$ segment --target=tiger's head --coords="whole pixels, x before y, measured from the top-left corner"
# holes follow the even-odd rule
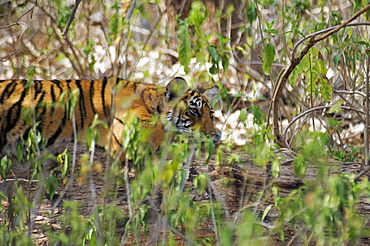
[[[218,87],[215,86],[201,93],[195,90],[188,90],[186,81],[183,78],[177,77],[166,86],[166,97],[169,103],[173,102],[167,115],[168,124],[166,126],[167,131],[172,125],[180,133],[189,133],[198,130],[212,137],[214,143],[220,142],[221,138],[221,131],[215,127],[214,120],[214,112],[211,105],[212,100],[216,97],[219,91]]]

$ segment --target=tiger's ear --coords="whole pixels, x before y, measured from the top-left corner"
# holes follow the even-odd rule
[[[180,77],[176,77],[167,84],[166,89],[166,97],[168,101],[170,101],[178,98],[182,96],[188,90],[188,86],[186,80]]]
[[[211,103],[214,99],[215,99],[219,92],[219,88],[216,86],[213,87],[207,90],[203,93],[207,98]]]

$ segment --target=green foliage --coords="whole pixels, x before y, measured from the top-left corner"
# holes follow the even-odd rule
[[[189,72],[189,66],[191,57],[190,54],[191,46],[190,42],[189,25],[188,23],[184,21],[180,21],[178,28],[178,36],[181,41],[181,42],[178,49],[179,59],[180,62],[184,67],[185,72]]]
[[[272,63],[274,62],[275,50],[275,48],[273,44],[269,43],[264,47],[263,53],[262,51],[263,70],[266,75],[270,75],[270,71],[272,67]]]
[[[256,125],[261,125],[266,122],[266,117],[265,112],[261,110],[259,106],[256,106],[252,104],[250,108],[249,109],[250,113],[254,116],[253,121]]]
[[[126,22],[125,18],[122,17],[120,13],[120,1],[114,1],[114,4],[110,8],[114,10],[114,13],[110,20],[109,24],[110,38],[108,39],[110,43],[116,38],[120,36],[123,30],[126,23]]]
[[[66,112],[67,117],[71,120],[74,116],[74,110],[78,102],[79,98],[80,91],[78,89],[74,89],[76,90],[61,93],[59,100],[63,108]]]
[[[71,156],[70,152],[67,151],[67,147],[62,153],[57,156],[57,160],[62,166],[61,171],[62,179],[65,179],[67,175],[67,173],[69,169],[72,157]]]
[[[104,47],[110,68],[133,69],[133,59],[140,59],[142,53],[151,50],[158,51],[162,58],[163,45],[178,41],[179,61],[189,75],[200,81],[218,80],[221,92],[219,97],[222,101],[223,130],[232,132],[227,116],[242,106],[236,128],[246,129],[245,137],[249,142],[242,146],[236,146],[230,141],[216,147],[211,140],[198,136],[192,139],[185,135],[179,136],[174,143],[168,143],[157,153],[145,145],[150,132],[142,129],[136,118],[123,118],[128,128],[122,134],[125,156],[133,162],[121,163],[107,159],[103,180],[108,184],[98,196],[105,204],[96,207],[91,218],[84,218],[77,203],[69,202],[61,203],[65,214],[54,214],[56,220],[62,219],[62,228],[49,230],[47,234],[50,244],[78,245],[124,245],[126,237],[134,236],[138,245],[142,237],[148,236],[148,219],[154,212],[163,223],[166,233],[159,245],[176,245],[178,237],[190,245],[269,245],[277,232],[286,243],[292,232],[303,245],[359,244],[359,238],[368,234],[364,229],[366,222],[360,215],[358,207],[369,194],[369,186],[366,180],[355,181],[352,175],[332,174],[333,165],[329,160],[362,162],[362,147],[338,148],[334,135],[342,133],[346,118],[335,118],[354,98],[349,94],[338,100],[333,95],[333,88],[338,89],[336,82],[344,81],[342,88],[352,91],[361,91],[366,80],[366,51],[369,47],[368,34],[359,26],[346,28],[314,46],[295,69],[289,79],[291,87],[281,100],[288,112],[287,119],[311,107],[330,102],[329,117],[322,117],[328,133],[308,132],[305,127],[297,127],[292,133],[292,147],[296,154],[293,163],[294,174],[304,182],[303,187],[279,194],[279,187],[274,185],[282,167],[275,153],[280,151],[273,142],[272,129],[266,129],[265,105],[260,107],[255,98],[246,95],[254,85],[261,85],[246,68],[260,64],[264,74],[271,77],[271,83],[262,83],[270,93],[273,89],[276,72],[293,60],[309,40],[304,41],[293,53],[293,47],[299,39],[312,33],[341,23],[343,19],[369,3],[367,1],[355,0],[352,8],[337,8],[335,1],[288,1],[283,4],[275,0],[246,1],[244,6],[226,6],[213,13],[200,2],[193,2],[187,18],[178,20],[177,33],[171,33],[171,27],[161,18],[157,27],[150,15],[165,15],[170,8],[163,11],[160,1],[137,1],[130,16],[123,15],[123,1],[108,3],[97,1],[83,2],[80,16],[73,21],[69,37],[80,37],[80,39],[58,39],[60,31],[65,27],[72,8],[65,6],[65,1],[38,2],[38,7],[48,18],[38,24],[36,29],[30,21],[28,31],[35,29],[38,33],[22,39],[36,46],[35,53],[12,62],[13,72],[30,80],[26,87],[31,90],[34,77],[98,77],[93,68],[102,59],[96,55],[96,47]],[[214,156],[216,165],[239,165],[243,171],[250,171],[250,162],[266,170],[266,181],[257,176],[255,186],[263,185],[262,190],[247,198],[249,203],[238,202],[244,205],[229,218],[226,214],[227,205],[211,189],[212,180],[207,171],[193,177],[192,185],[188,186],[190,153],[199,162],[210,163]],[[56,177],[50,173],[60,169],[63,185],[68,182],[74,156],[66,150],[56,158],[46,153],[33,110],[24,110],[26,121],[32,128],[17,148],[17,157],[22,165],[30,164],[30,178],[28,185],[36,183],[53,199],[60,188]],[[0,193],[0,240],[6,245],[30,245],[35,241],[28,236],[31,212],[40,203],[22,191],[20,182],[14,182],[13,210],[8,210],[6,193]],[[100,138],[98,128],[109,127],[95,118],[86,135],[90,153],[94,152],[95,145]],[[72,91],[61,96],[59,103],[65,107],[71,120],[80,92]],[[89,177],[96,163],[85,152],[79,163],[79,175]],[[13,164],[6,155],[0,162],[0,176],[8,182]],[[199,238],[195,231],[210,223],[215,237]],[[96,11],[103,11],[104,17],[101,23],[93,24],[90,18]],[[43,174],[44,163],[56,160],[61,165]],[[243,187],[243,196],[249,196],[249,189],[253,180],[248,179]],[[125,194],[123,200],[128,203],[129,209],[122,209],[118,189]],[[158,79],[158,75],[144,70],[144,78]],[[39,48],[41,34],[45,34],[48,45]],[[140,35],[151,38],[144,48]],[[270,214],[279,213],[277,220],[269,221]],[[208,71],[199,75],[199,67],[209,67]],[[200,202],[193,199],[203,196],[210,200]],[[312,168],[318,172],[312,177],[307,175]],[[228,84],[236,69],[235,83]],[[22,51],[22,57],[32,45],[27,45]],[[234,17],[238,19],[238,23],[226,23]],[[12,220],[6,216],[9,212],[16,219]],[[16,10],[24,10],[26,6],[17,6]],[[165,58],[157,63],[162,65],[167,62]],[[362,99],[352,105],[363,105]],[[242,103],[251,101],[247,109]],[[229,179],[221,181],[227,187]],[[129,177],[129,172],[135,173],[134,178]],[[147,29],[146,22],[154,26]],[[8,11],[4,3],[0,7]],[[146,5],[153,7],[147,12]],[[215,25],[218,30],[211,32]]]
[[[72,8],[68,6],[60,6],[62,7],[58,8],[58,18],[56,22],[57,26],[59,26],[62,31],[65,27],[70,16],[72,12]]]
[[[28,200],[26,196],[25,196],[21,187],[16,188],[16,194],[14,198],[12,198],[13,207],[12,211],[8,211],[8,213],[12,213],[13,218],[11,221],[9,217],[3,217],[0,226],[0,240],[3,245],[31,245],[32,241],[27,232],[27,226],[26,228],[28,218],[27,211],[32,207]],[[0,206],[0,210],[3,214],[6,210]],[[17,229],[14,230],[9,230],[10,225]]]
[[[55,233],[51,233],[51,237],[50,240],[53,245],[57,244],[68,245],[86,245],[86,239],[88,238],[89,232],[91,229],[91,224],[85,219],[81,216],[78,210],[79,205],[75,202],[65,201],[64,206],[66,213],[61,219],[63,220],[63,229],[59,232]]]
[[[329,158],[328,153],[325,149],[328,144],[329,144],[328,139],[328,133],[312,132],[304,131],[297,135],[294,142],[294,147],[298,153],[294,160],[294,171],[296,176],[303,178],[305,175],[307,166],[311,164],[315,165],[319,167],[323,167],[319,164],[323,164]]]
[[[263,232],[263,228],[257,223],[259,220],[254,212],[247,212],[243,214],[243,218],[241,222],[237,228],[236,229],[236,233],[238,245],[246,245],[244,246],[251,245],[258,245],[264,243],[265,240],[262,239]]]
[[[178,49],[179,59],[180,63],[184,66],[184,70],[187,74],[190,70],[189,66],[191,58],[195,57],[197,62],[201,65],[205,64],[207,60],[207,55],[209,61],[212,65],[209,70],[209,74],[217,74],[222,69],[226,71],[229,65],[229,56],[228,54],[230,51],[227,45],[228,39],[224,37],[219,33],[216,33],[218,39],[216,44],[212,43],[209,41],[212,35],[206,35],[202,27],[209,14],[207,8],[200,2],[197,1],[192,3],[188,18],[179,21],[177,34],[180,41]]]
[[[96,42],[92,40],[89,40],[88,43],[88,45],[84,47],[83,52],[90,57],[89,62],[89,67],[92,72],[94,70],[94,66],[96,63],[96,59],[93,53]]]
[[[316,58],[322,56],[317,48],[311,48],[308,55],[305,56],[300,63],[294,70],[290,79],[291,84],[294,85],[298,81],[300,76],[304,73],[307,86],[307,90],[308,96],[318,98],[322,98],[326,102],[330,100],[332,96],[332,85],[325,78],[327,72],[326,63],[323,59],[318,59]]]
[[[247,7],[246,14],[248,19],[250,23],[252,23],[256,20],[258,15],[257,12],[257,7],[255,3],[256,2],[249,2],[249,6]]]
[[[5,156],[1,158],[0,163],[0,173],[2,180],[6,181],[7,176],[10,172],[12,164],[9,158],[7,157],[9,156]]]
[[[356,243],[363,230],[364,223],[366,223],[357,212],[356,204],[359,202],[361,192],[368,192],[368,185],[367,181],[358,183],[354,182],[354,176],[345,174],[337,177],[334,176],[327,178],[322,183],[312,182],[307,182],[305,187],[291,193],[288,197],[279,199],[277,206],[280,216],[277,225],[282,237],[284,238],[283,227],[289,226],[293,229],[303,228],[303,237],[306,242],[314,241],[321,245],[331,245],[346,242]]]

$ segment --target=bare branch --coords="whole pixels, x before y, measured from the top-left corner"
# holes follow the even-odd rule
[[[65,28],[63,32],[62,31],[62,35],[65,39],[67,36],[67,34],[70,26],[73,20],[74,20],[75,14],[79,5],[81,1],[82,0],[76,0],[76,1],[71,14],[69,18]]]
[[[21,33],[19,37],[19,40],[21,40],[23,36],[23,35],[28,28],[28,25],[26,23],[22,22],[16,22],[18,23],[11,24],[7,26],[0,27],[0,29],[4,28],[8,28],[13,26],[16,25],[22,25],[23,27]],[[17,48],[10,54],[6,57],[2,59],[0,59],[1,62],[6,62],[9,58],[13,56],[17,53],[19,52],[21,44],[19,44]]]
[[[283,135],[284,139],[286,135],[288,130],[297,120],[310,113],[316,111],[324,109],[329,109],[333,107],[333,105],[326,105],[324,106],[320,106],[312,108],[308,110],[307,110],[294,118],[288,125],[284,131]],[[361,114],[366,114],[365,112],[352,107],[344,106],[340,106],[341,109],[351,110]]]

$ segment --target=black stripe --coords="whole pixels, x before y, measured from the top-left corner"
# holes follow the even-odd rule
[[[53,79],[55,80],[51,80],[51,82],[59,86],[60,88],[61,81],[59,80]]]
[[[45,117],[45,113],[47,109],[47,105],[46,104],[42,104],[41,106],[40,102],[43,102],[45,94],[46,94],[45,91],[43,91],[36,105],[36,111],[35,109],[36,116],[35,120],[36,122],[40,122],[38,126],[36,126],[36,128],[41,134],[42,135],[43,126],[43,122],[45,122],[41,119]],[[45,131],[50,130],[48,129],[44,129]],[[39,111],[40,109],[40,113]]]
[[[156,110],[158,114],[161,114],[162,112],[160,106],[161,105],[157,105]]]
[[[59,107],[58,104],[58,103],[60,99],[61,94],[63,93],[63,89],[60,84],[61,84],[59,80],[52,80],[53,85],[51,87],[51,92],[52,100],[55,104],[56,105],[52,105],[52,109],[50,113],[51,114],[53,114],[55,109],[55,107]],[[59,92],[55,92],[55,85],[59,90]]]
[[[92,80],[90,84],[89,94],[91,106],[94,116],[96,114],[96,110],[94,104],[94,99],[93,101],[94,95],[94,89],[95,81],[97,80]]]
[[[101,87],[102,85],[101,94],[102,104],[104,112],[105,117],[109,118],[110,119],[111,119],[110,115],[111,113],[108,106],[107,105],[105,101],[106,100],[105,96],[105,92],[106,88],[108,82],[107,77],[104,77],[103,82],[102,80],[102,84]],[[109,123],[111,123],[110,121],[109,119]],[[112,100],[114,100],[113,97]],[[111,101],[110,103],[112,103]]]
[[[113,134],[114,138],[120,147],[122,148],[123,146],[115,134]]]
[[[19,120],[21,112],[22,107],[22,103],[27,93],[27,91],[28,90],[24,89],[21,94],[20,98],[19,98],[18,102],[14,103],[7,111],[6,120],[8,124],[7,125],[4,131],[6,133],[16,126],[16,124]],[[24,79],[21,83],[23,82],[24,85]]]
[[[5,84],[5,82],[9,82],[5,87],[5,88],[2,93],[0,97],[0,104],[3,104],[6,96],[7,100],[8,99],[14,91],[17,85],[17,82],[14,80],[10,81],[11,82],[7,81],[3,81]]]
[[[43,87],[42,81],[33,81],[34,95],[34,99],[36,99],[39,93],[42,91]]]
[[[66,112],[65,112],[62,122],[59,126],[56,132],[47,140],[47,145],[45,146],[49,146],[53,144],[62,132],[65,126],[67,119],[67,117]]]
[[[58,96],[61,97],[60,96],[63,91],[63,89],[60,84],[62,83],[58,80],[52,80],[51,82],[56,86],[58,87],[59,91],[59,92]],[[55,97],[55,100],[52,100],[55,102],[61,98],[57,98]],[[56,96],[56,94],[54,95]]]
[[[0,134],[0,153],[2,149],[6,144],[7,143],[6,136],[5,134]]]
[[[52,98],[52,103],[50,113],[50,114],[48,115],[53,116],[54,111],[56,106],[58,106],[54,103],[56,103],[56,96],[54,88],[54,84],[51,84],[50,92],[51,100]]]
[[[120,119],[116,117],[113,118],[118,121],[122,124],[124,125],[123,121]]]
[[[132,84],[134,84],[134,90],[136,90],[136,83],[129,81],[125,81],[124,86],[123,84],[123,88],[125,88]],[[117,79],[116,82],[117,86],[118,84],[121,80],[124,81],[123,79]]]
[[[83,89],[81,85],[81,80],[75,80],[75,82],[79,90],[79,100],[80,118],[80,125],[82,130],[84,127],[84,120],[86,117],[86,109],[84,97],[84,93]]]
[[[133,89],[136,94],[136,92],[138,83],[132,82],[131,82],[133,85]]]

